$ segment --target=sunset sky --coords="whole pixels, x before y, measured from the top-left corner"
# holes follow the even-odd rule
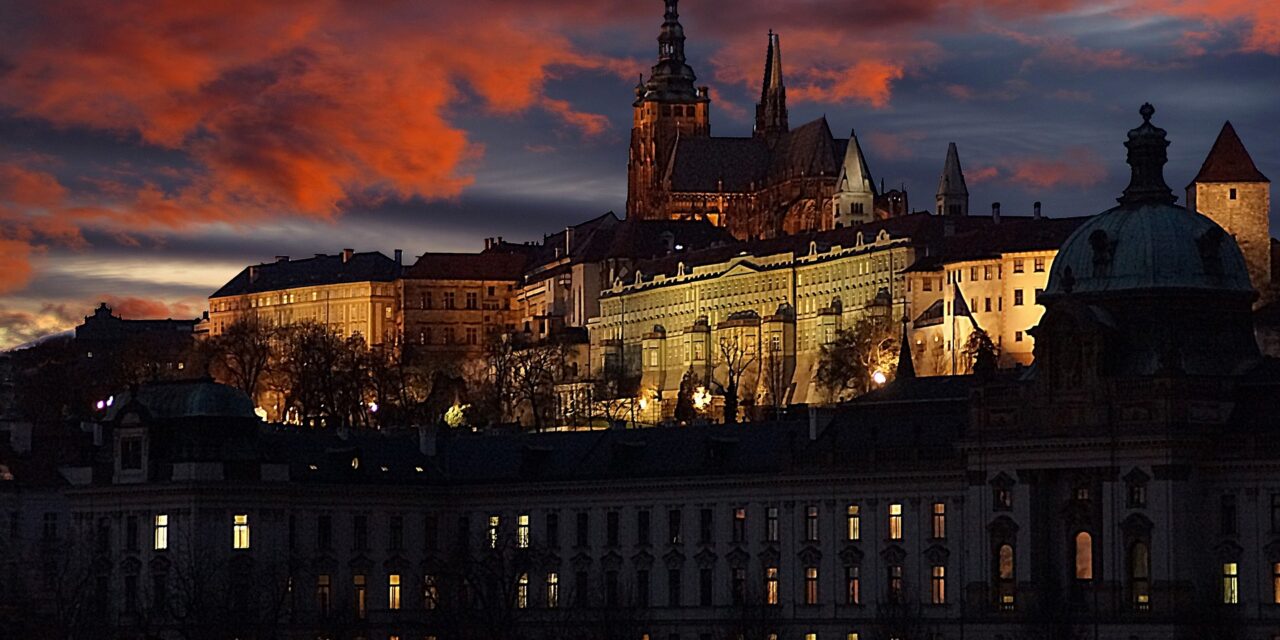
[[[625,204],[626,158],[634,84],[656,58],[660,0],[176,1],[0,0],[0,349],[71,327],[103,299],[128,317],[196,317],[208,295],[247,264],[341,250],[479,250],[486,235],[528,241]],[[906,186],[914,209],[930,207],[949,140],[958,143],[976,213],[999,200],[1006,214],[1025,213],[1039,199],[1050,216],[1093,214],[1111,206],[1127,180],[1122,143],[1142,101],[1151,101],[1172,142],[1167,180],[1181,196],[1225,119],[1232,121],[1263,174],[1280,175],[1280,3],[1257,0],[893,0],[685,0],[680,4],[690,62],[712,93],[712,131],[718,135],[749,135],[770,28],[780,33],[792,126],[825,114],[838,136],[856,128],[875,179]]]

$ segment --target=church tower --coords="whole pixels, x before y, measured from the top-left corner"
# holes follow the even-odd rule
[[[949,144],[945,163],[936,197],[938,215],[968,215],[969,195],[958,156],[957,145],[953,142]]]
[[[627,216],[642,219],[662,218],[664,200],[662,189],[663,175],[678,136],[710,136],[709,115],[710,100],[707,87],[695,87],[696,76],[686,61],[684,48],[685,37],[678,13],[678,0],[665,0],[665,16],[658,39],[659,49],[658,63],[652,67],[649,79],[637,85],[633,113],[633,125],[628,164],[628,189]]]
[[[875,200],[877,196],[875,186],[855,132],[851,132],[851,135],[837,184],[837,190],[833,198],[834,228],[848,227],[873,220]]]
[[[782,134],[789,131],[788,114],[786,104],[785,88],[782,73],[780,42],[778,35],[770,31],[768,48],[766,58],[761,98],[756,107],[756,119],[754,133],[755,137],[763,137],[771,144]]]
[[[1269,179],[1259,171],[1230,122],[1226,122],[1196,177],[1186,188],[1187,208],[1207,216],[1222,227],[1235,238],[1244,255],[1252,284],[1261,296],[1256,305],[1260,306],[1273,299],[1271,273],[1271,234],[1269,226],[1270,200]]]

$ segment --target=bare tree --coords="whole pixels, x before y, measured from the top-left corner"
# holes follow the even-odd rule
[[[259,392],[259,385],[268,371],[275,353],[274,342],[277,332],[254,315],[247,314],[239,317],[220,335],[210,339],[205,347],[208,352],[210,371],[216,380],[239,389],[256,400]]]
[[[744,375],[756,361],[756,351],[748,349],[740,332],[734,331],[732,336],[721,336],[718,342],[720,359],[724,367],[724,374],[720,384],[724,394],[724,406],[723,419],[726,424],[737,423],[740,399],[740,388]]]
[[[875,373],[882,373],[886,379],[892,379],[896,373],[899,348],[899,338],[892,323],[886,317],[871,315],[860,320],[853,328],[840,331],[832,342],[822,346],[817,369],[817,381],[831,399],[837,401],[859,396],[873,389],[875,385]]]
[[[961,354],[966,373],[986,374],[994,371],[998,365],[999,351],[985,330],[975,329],[967,338]]]

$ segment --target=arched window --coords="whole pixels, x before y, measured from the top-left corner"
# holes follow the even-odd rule
[[[1092,537],[1090,533],[1082,531],[1077,534],[1075,538],[1075,576],[1077,580],[1088,581],[1093,579],[1093,552]]]
[[[1148,546],[1140,541],[1133,544],[1130,551],[1130,577],[1133,603],[1136,608],[1143,610],[1149,608],[1150,596],[1150,556]]]
[[[998,570],[1000,580],[1014,580],[1014,557],[1013,546],[1006,544],[999,547],[999,561]]]
[[[1000,608],[1006,610],[1013,610],[1015,601],[1015,558],[1014,549],[1011,544],[1001,544],[997,551],[996,575],[997,579],[997,603]]]

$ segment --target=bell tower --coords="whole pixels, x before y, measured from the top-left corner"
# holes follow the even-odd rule
[[[665,0],[664,21],[658,38],[659,48],[658,63],[652,67],[648,81],[642,77],[635,89],[636,97],[633,107],[633,124],[628,162],[628,189],[627,216],[642,219],[662,218],[664,214],[663,177],[678,137],[706,137],[710,135],[709,114],[710,99],[707,87],[695,87],[696,75],[686,61],[684,48],[685,37],[678,13],[678,0]]]

